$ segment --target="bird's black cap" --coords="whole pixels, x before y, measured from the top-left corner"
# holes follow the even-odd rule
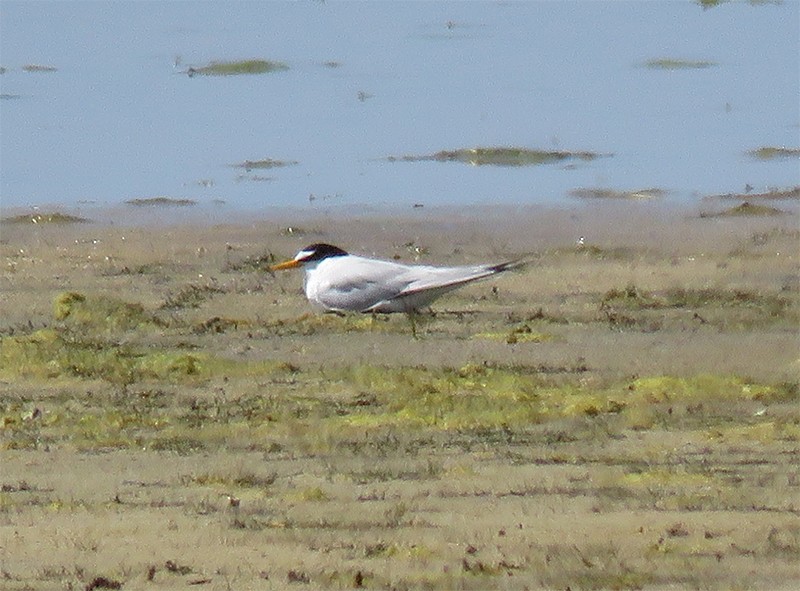
[[[300,252],[305,253],[309,253],[301,258],[302,262],[320,261],[327,258],[339,256],[344,256],[348,254],[346,251],[338,247],[324,243],[317,243],[306,247]]]

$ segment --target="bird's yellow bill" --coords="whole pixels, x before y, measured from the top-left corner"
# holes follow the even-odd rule
[[[300,262],[296,260],[292,259],[269,267],[270,271],[275,271],[287,269],[295,268],[300,266]]]

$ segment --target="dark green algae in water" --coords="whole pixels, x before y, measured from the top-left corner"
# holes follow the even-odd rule
[[[266,170],[274,168],[279,168],[296,165],[299,162],[291,160],[285,161],[268,158],[258,160],[246,160],[243,162],[233,165],[236,168],[241,168],[249,172],[249,171],[258,169],[261,170]]]
[[[223,76],[246,75],[255,75],[288,70],[289,66],[283,62],[259,59],[248,59],[250,60],[226,61],[212,61],[208,65],[196,68],[191,67],[185,72],[191,77],[200,75],[205,76]]]
[[[472,148],[440,151],[429,155],[417,155],[391,156],[386,159],[392,162],[398,161],[407,162],[435,161],[440,162],[460,162],[476,166],[490,165],[514,167],[547,164],[570,160],[590,161],[601,157],[610,155],[587,151],[544,150],[513,147],[478,147]]]
[[[765,146],[749,151],[748,155],[759,160],[771,160],[789,158],[800,158],[800,148],[796,148],[769,146]]]
[[[126,204],[137,207],[166,207],[177,206],[181,207],[190,206],[194,206],[197,202],[191,199],[162,197],[154,197],[152,198],[136,198],[125,201]]]
[[[705,69],[717,66],[718,64],[714,62],[706,60],[689,60],[677,58],[656,58],[645,61],[643,65],[645,68],[657,70],[682,70]]]

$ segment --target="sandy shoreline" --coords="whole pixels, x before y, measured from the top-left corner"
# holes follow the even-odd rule
[[[284,212],[252,218],[166,223],[12,224],[1,227],[2,289],[0,541],[0,567],[9,589],[85,588],[103,578],[129,589],[171,588],[192,583],[211,589],[311,588],[622,589],[710,588],[793,589],[799,582],[795,566],[800,550],[797,464],[800,290],[798,215],[701,218],[698,210],[639,203],[606,203],[565,208],[421,208],[390,216],[377,212]],[[529,267],[461,290],[437,302],[414,340],[404,317],[338,317],[310,314],[299,273],[267,274],[262,267],[322,240],[358,253],[433,264],[464,264],[530,256]]]

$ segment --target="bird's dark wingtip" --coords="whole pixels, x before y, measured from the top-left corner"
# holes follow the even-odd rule
[[[528,264],[529,260],[526,258],[520,258],[502,263],[488,267],[488,270],[494,273],[500,273],[505,271],[514,270],[522,268]]]

